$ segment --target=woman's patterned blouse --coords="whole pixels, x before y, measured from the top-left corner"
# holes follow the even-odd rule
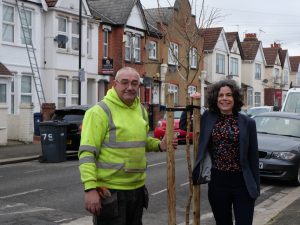
[[[233,114],[229,115],[220,114],[213,129],[212,134],[212,159],[213,163],[212,168],[223,171],[229,171],[234,172],[241,171],[240,160],[239,139],[239,135],[238,116]]]

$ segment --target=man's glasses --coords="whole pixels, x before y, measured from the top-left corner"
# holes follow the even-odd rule
[[[124,79],[120,80],[121,81],[117,80],[116,81],[116,82],[124,86],[127,86],[127,88],[130,84],[132,87],[136,87],[139,86],[139,81],[135,80],[134,80],[130,82],[128,81],[130,80]]]

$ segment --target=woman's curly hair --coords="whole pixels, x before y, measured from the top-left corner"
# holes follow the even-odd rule
[[[232,90],[232,94],[234,99],[234,102],[233,113],[237,113],[242,109],[240,108],[244,105],[243,101],[243,97],[241,93],[240,94],[240,89],[237,84],[234,80],[222,80],[210,85],[208,88],[207,94],[206,96],[206,100],[209,110],[220,114],[220,110],[217,105],[218,97],[219,92],[221,88],[227,86]]]

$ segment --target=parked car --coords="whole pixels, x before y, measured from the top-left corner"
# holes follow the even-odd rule
[[[181,115],[184,109],[182,107],[182,111],[174,111],[174,132],[177,137],[177,140],[179,144],[183,144],[186,143],[186,131],[180,129],[179,127],[179,123]],[[158,121],[156,126],[154,130],[154,137],[160,139],[161,139],[164,137],[166,130],[166,113],[165,113],[162,119]],[[190,142],[192,142],[193,138],[193,133],[191,132],[190,131],[189,136]]]
[[[259,156],[259,162],[260,176],[267,178],[292,181],[295,185],[300,185],[300,113],[278,112],[269,112],[257,115],[253,117],[256,122],[258,140]]]
[[[300,88],[291,88],[287,93],[286,97],[283,104],[281,111],[290,112],[300,112]]]
[[[275,111],[273,106],[260,106],[258,107],[252,107],[247,110],[247,114],[251,117],[255,116],[261,113]]]
[[[55,110],[54,114],[51,119],[51,120],[56,121],[60,121],[68,123],[67,132],[67,150],[72,150],[76,151],[79,150],[81,133],[82,122],[85,112],[92,106],[84,105],[78,105],[74,106],[71,106],[58,109]]]

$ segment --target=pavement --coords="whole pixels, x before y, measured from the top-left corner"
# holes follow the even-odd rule
[[[263,205],[257,205],[253,224],[256,225],[300,225],[300,186],[293,191],[287,195],[271,206]],[[9,141],[7,145],[3,146],[0,146],[0,166],[3,165],[23,162],[40,159],[42,155],[42,148],[40,142],[34,143],[25,143],[14,141]],[[74,152],[70,152],[70,154],[74,154]]]

